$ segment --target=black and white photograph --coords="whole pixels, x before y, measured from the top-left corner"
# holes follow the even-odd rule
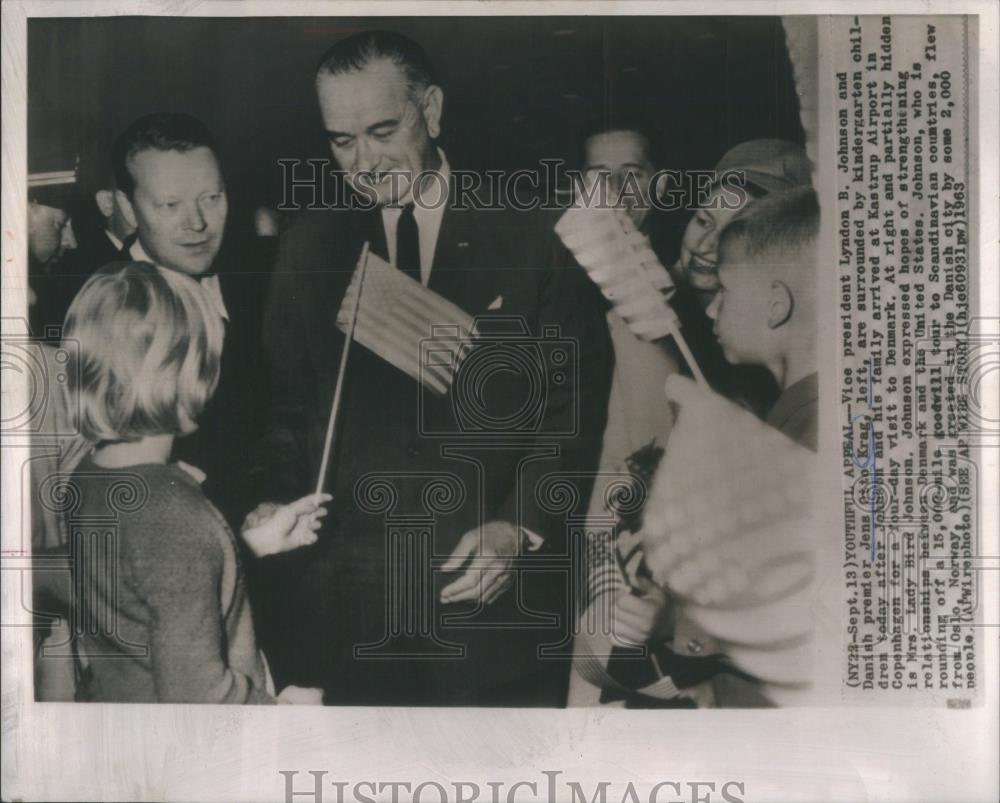
[[[790,3],[563,4],[361,3],[37,3],[4,5],[3,619],[5,799],[607,801],[988,800],[997,787],[997,610],[996,457],[1000,312],[996,305],[996,7],[973,3],[955,11],[891,2],[822,13]],[[964,790],[926,761],[946,743],[965,753]],[[70,755],[61,767],[38,763],[41,746]],[[975,749],[948,741],[978,732]]]

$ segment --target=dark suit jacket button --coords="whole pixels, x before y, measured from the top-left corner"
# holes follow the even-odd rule
[[[416,446],[411,445],[406,448],[406,455],[411,458],[414,458],[418,456],[420,452]]]

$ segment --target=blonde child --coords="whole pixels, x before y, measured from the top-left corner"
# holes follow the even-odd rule
[[[77,468],[73,478],[79,495],[72,535],[77,636],[87,667],[78,695],[80,700],[115,702],[275,703],[267,668],[257,647],[236,541],[223,517],[201,492],[196,469],[169,462],[175,438],[195,431],[199,414],[217,386],[225,326],[194,278],[135,262],[108,265],[89,279],[70,307],[63,338],[74,341],[79,363],[69,366],[70,389],[80,431],[94,446]],[[313,542],[323,499],[309,497],[254,517],[245,536],[256,554],[280,551]],[[276,702],[320,702],[319,691],[288,687]]]

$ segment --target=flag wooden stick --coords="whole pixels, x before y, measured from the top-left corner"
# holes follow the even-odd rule
[[[339,366],[337,380],[326,432],[318,479],[315,493],[317,497],[322,493],[325,484],[330,454],[335,433],[337,420],[350,346],[353,340],[359,312],[364,280],[368,262],[369,244],[366,240],[359,259],[360,272],[357,292],[350,324],[346,333]]]
[[[695,379],[701,387],[707,390],[711,389],[708,383],[700,369],[678,325],[674,322],[671,326],[671,335],[681,352],[685,360],[690,368]]]

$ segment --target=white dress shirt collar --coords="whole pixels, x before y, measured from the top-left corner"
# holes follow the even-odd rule
[[[109,230],[105,228],[104,232],[107,237],[116,250],[120,252],[123,249],[124,245],[123,241],[119,239],[116,235]]]
[[[414,218],[417,224],[419,233],[421,280],[424,285],[428,284],[441,226],[450,191],[450,166],[443,150],[438,147],[437,152],[441,160],[441,164],[437,171],[442,178],[426,179],[422,189],[417,193],[421,202],[414,207]],[[396,227],[402,211],[401,207],[382,207],[381,213],[390,263],[396,265]]]
[[[225,322],[230,320],[221,289],[221,285],[217,273],[200,279],[178,271],[171,271],[175,275],[184,276],[201,288],[206,295],[209,302]],[[152,264],[162,273],[171,269],[156,263],[145,250],[137,238],[129,248],[129,256],[136,261],[143,261]]]

